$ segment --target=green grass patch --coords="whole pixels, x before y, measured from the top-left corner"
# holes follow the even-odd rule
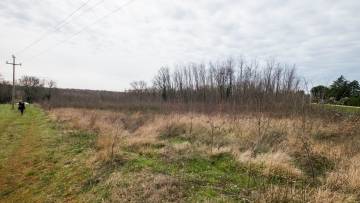
[[[326,109],[327,110],[338,111],[336,112],[343,113],[356,114],[360,114],[360,107],[349,106],[341,105],[324,104],[311,104],[314,106]]]
[[[222,154],[210,157],[204,157],[196,155],[188,157],[172,162],[162,160],[161,156],[146,156],[133,154],[134,157],[127,162],[121,167],[118,169],[130,175],[134,173],[138,173],[142,171],[151,171],[155,174],[165,174],[174,177],[180,181],[184,187],[189,201],[204,201],[208,199],[223,199],[237,201],[235,200],[240,200],[245,196],[244,191],[253,189],[264,185],[265,178],[261,176],[259,170],[260,168],[254,167],[250,170],[245,166],[238,163],[234,159],[230,154]]]
[[[271,176],[266,176],[262,175],[263,166],[251,164],[244,164],[237,162],[230,153],[224,153],[212,156],[203,155],[196,153],[181,155],[172,159],[168,157],[162,157],[161,154],[158,154],[155,148],[147,146],[155,152],[146,154],[134,152],[134,150],[125,154],[126,160],[121,166],[116,168],[116,171],[120,172],[130,181],[133,175],[135,179],[138,174],[144,173],[161,174],[172,177],[179,180],[180,184],[184,191],[186,201],[193,202],[213,201],[220,202],[241,202],[249,198],[251,191],[260,191],[270,185],[288,186],[301,188],[307,182],[303,180],[298,180],[281,173],[275,173]],[[173,137],[166,140],[170,143],[182,142],[183,140],[178,141],[178,137]]]
[[[184,159],[180,170],[185,182],[186,182],[191,201],[201,201],[209,198],[222,199],[226,196],[228,200],[240,200],[245,196],[244,191],[256,188],[263,184],[264,179],[260,176],[259,171],[255,168],[251,169],[251,170],[235,161],[231,155],[226,153],[206,158],[207,157],[193,157],[188,159]]]

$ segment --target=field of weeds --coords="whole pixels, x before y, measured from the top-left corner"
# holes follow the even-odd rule
[[[72,128],[97,133],[94,155],[87,161],[93,170],[93,175],[88,181],[89,192],[94,187],[106,188],[108,192],[107,201],[154,202],[197,202],[201,201],[220,202],[360,202],[360,121],[358,117],[350,116],[332,121],[318,118],[302,117],[276,118],[263,115],[240,115],[236,116],[169,113],[171,114],[154,114],[138,112],[118,112],[66,108],[50,110],[50,115],[53,119]]]

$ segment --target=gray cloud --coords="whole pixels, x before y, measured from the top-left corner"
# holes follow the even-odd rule
[[[160,66],[193,61],[205,61],[222,57],[243,55],[252,58],[266,59],[275,58],[281,62],[297,64],[300,73],[313,83],[329,83],[341,74],[351,79],[360,79],[359,60],[360,45],[360,2],[356,0],[339,1],[335,0],[306,0],[300,1],[278,0],[196,0],[157,0],[151,1],[137,0],[121,11],[90,27],[76,37],[59,45],[58,41],[66,40],[85,26],[90,24],[126,1],[106,0],[96,8],[88,9],[93,5],[97,4],[100,0],[91,0],[88,7],[59,32],[54,33],[43,41],[18,57],[24,64],[18,75],[30,74],[57,80],[60,86],[67,87],[120,90],[125,89],[132,80],[150,80]],[[50,0],[1,0],[0,5],[1,44],[0,57],[4,59],[51,29],[84,1],[66,0],[62,1]],[[10,79],[10,69],[0,68],[1,73]],[[52,46],[48,52],[33,59],[32,56]]]

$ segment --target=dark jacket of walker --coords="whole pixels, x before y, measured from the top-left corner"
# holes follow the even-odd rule
[[[18,105],[18,109],[21,113],[22,115],[24,113],[25,107],[25,103],[23,102],[19,102]]]

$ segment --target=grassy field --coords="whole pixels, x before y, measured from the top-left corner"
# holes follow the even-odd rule
[[[98,136],[96,143],[97,152],[93,160],[93,165],[97,165],[103,172],[101,177],[94,180],[99,185],[107,183],[110,194],[108,201],[151,202],[358,202],[360,198],[360,165],[359,120],[330,121],[310,118],[304,123],[301,118],[272,118],[261,115],[240,115],[235,117],[227,115],[175,114],[158,114],[139,112],[116,112],[96,110],[72,109],[54,109],[50,113],[55,120],[71,124],[73,128],[97,132]]]
[[[299,119],[273,118],[251,116],[233,117],[223,115],[209,116],[194,114],[157,114],[137,112],[118,112],[77,109],[55,109],[46,113],[38,107],[31,107],[23,117],[11,110],[9,106],[0,106],[0,202],[186,202],[358,202],[360,198],[360,179],[359,132],[356,127],[358,121],[329,122],[320,120],[311,120],[306,123],[307,129],[300,129],[303,124]]]
[[[360,114],[360,107],[348,106],[340,105],[324,104],[314,104],[312,105],[316,106],[326,109],[330,110],[334,110],[342,113],[359,114]]]

